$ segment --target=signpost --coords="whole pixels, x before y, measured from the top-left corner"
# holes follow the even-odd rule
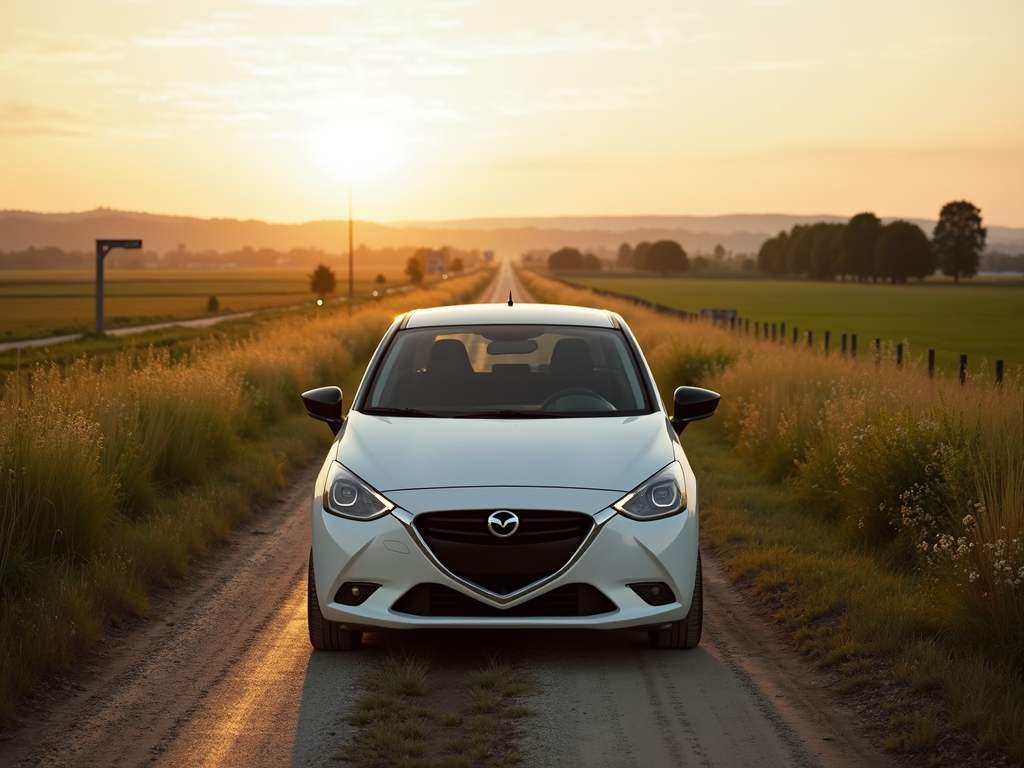
[[[104,260],[105,256],[112,248],[137,249],[142,249],[142,240],[126,240],[96,239],[96,334],[103,335]]]

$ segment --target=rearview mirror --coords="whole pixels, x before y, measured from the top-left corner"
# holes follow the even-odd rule
[[[671,423],[676,433],[680,434],[690,422],[707,418],[714,414],[721,397],[717,392],[697,387],[681,386],[676,389],[674,395],[674,409]]]
[[[343,423],[342,415],[343,397],[341,389],[335,386],[328,386],[315,389],[304,392],[301,396],[308,415],[315,419],[327,422],[333,433],[337,435]]]

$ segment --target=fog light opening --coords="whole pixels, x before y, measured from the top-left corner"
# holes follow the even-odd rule
[[[674,594],[669,586],[663,582],[649,582],[645,583],[637,583],[628,585],[640,598],[644,600],[647,604],[657,606],[669,604],[676,601]]]
[[[345,582],[336,593],[334,602],[352,606],[360,605],[364,602],[381,586],[380,584],[361,582]]]

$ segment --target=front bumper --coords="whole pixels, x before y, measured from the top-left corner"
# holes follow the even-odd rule
[[[313,559],[320,609],[326,619],[354,627],[392,629],[419,628],[592,628],[615,629],[658,626],[687,616],[694,587],[698,540],[696,488],[692,488],[690,510],[665,519],[642,522],[625,517],[609,507],[621,494],[591,490],[489,487],[392,493],[388,495],[400,508],[373,521],[350,521],[324,512],[319,494],[313,501]],[[492,594],[448,571],[432,554],[412,523],[416,515],[434,511],[462,509],[533,509],[584,512],[593,515],[597,528],[567,565],[546,578],[508,595]],[[557,589],[580,584],[590,585],[610,600],[609,609],[596,615],[548,616],[503,615],[508,611]],[[395,609],[396,602],[418,585],[442,585],[489,607],[490,616],[413,615]],[[346,581],[380,584],[365,602],[355,607],[335,602],[335,595]],[[662,582],[669,586],[677,600],[666,605],[650,606],[628,584]]]

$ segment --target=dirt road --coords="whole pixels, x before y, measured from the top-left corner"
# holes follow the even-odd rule
[[[299,474],[285,498],[236,531],[232,542],[215,549],[188,578],[154,598],[148,618],[114,636],[0,743],[0,764],[7,766],[321,766],[332,765],[351,730],[342,720],[357,695],[357,680],[387,651],[422,651],[441,661],[498,656],[526,667],[538,681],[540,690],[525,703],[539,714],[523,722],[524,765],[593,768],[597,766],[880,766],[887,762],[854,737],[818,686],[818,680],[731,591],[714,559],[705,556],[706,621],[703,645],[691,651],[659,651],[648,648],[645,634],[625,632],[545,631],[423,631],[370,634],[358,653],[313,653],[308,641],[305,619],[306,560],[309,549],[309,496],[316,471]],[[487,297],[507,301],[508,285],[500,285]],[[498,279],[511,280],[511,271],[503,266]]]

